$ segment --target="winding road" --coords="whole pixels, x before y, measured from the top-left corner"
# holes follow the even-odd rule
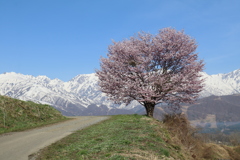
[[[16,132],[3,135],[0,135],[0,160],[26,160],[30,159],[29,156],[30,155],[51,144],[74,132],[74,131],[82,129],[88,126],[99,122],[108,118],[109,117],[103,116],[82,116],[80,117],[74,117],[74,119],[63,122],[48,126],[20,132]]]

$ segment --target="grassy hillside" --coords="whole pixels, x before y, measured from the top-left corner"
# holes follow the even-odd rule
[[[61,113],[52,107],[47,105],[38,104],[29,101],[27,102],[19,100],[4,96],[0,96],[0,134],[15,131],[23,130],[40,126],[66,120],[67,118],[61,115]]]
[[[179,159],[183,160],[200,159],[239,159],[240,155],[240,146],[236,147],[231,147],[222,145],[210,144],[205,144],[194,134],[195,130],[191,128],[186,118],[182,116],[177,117],[167,116],[163,122],[144,116],[136,115],[116,115],[118,116],[113,116],[108,120],[79,131],[63,139],[44,149],[37,154],[39,159],[80,159],[84,160],[97,159],[120,160],[130,159],[129,160],[137,159],[135,160],[150,160],[167,159],[172,160]]]

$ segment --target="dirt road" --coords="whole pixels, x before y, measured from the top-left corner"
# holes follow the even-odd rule
[[[28,156],[33,153],[36,152],[42,148],[49,145],[54,142],[55,142],[68,135],[75,131],[96,123],[106,119],[109,117],[99,116],[82,116],[80,117],[76,117],[75,119],[67,121],[53,125],[36,129],[21,132],[17,132],[6,135],[0,135],[0,160],[28,160]]]

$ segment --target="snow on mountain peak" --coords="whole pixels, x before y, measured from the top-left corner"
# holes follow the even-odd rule
[[[29,75],[24,75],[19,73],[11,72],[5,72],[4,74],[0,74],[0,81],[11,83],[17,83],[15,82],[25,81],[26,79],[33,78],[33,76]]]
[[[28,75],[25,75],[13,72],[7,72],[9,73],[0,74],[0,94],[24,100],[29,100],[41,103],[49,104],[61,109],[67,112],[68,109],[76,107],[82,109],[86,108],[94,103],[97,106],[105,105],[109,108],[130,109],[134,108],[138,103],[132,102],[129,106],[112,104],[114,103],[108,100],[105,94],[99,90],[98,82],[98,78],[95,73],[78,75],[67,82],[64,82],[58,79],[51,79],[46,76],[38,76],[36,77]],[[209,75],[203,71],[202,74],[205,81],[205,86],[204,90],[200,94],[201,97],[204,97],[212,95],[227,95],[240,93],[240,69],[239,69],[232,72],[225,74]]]
[[[46,76],[40,75],[42,76],[37,76],[36,79],[43,82],[48,82],[52,80]]]
[[[96,75],[94,74],[96,73],[91,73],[93,74],[84,74],[78,75],[69,81],[72,81],[80,83],[86,82],[86,79],[89,83],[89,81],[93,82],[91,81],[97,81],[98,79]]]
[[[204,97],[212,95],[216,95],[218,96],[225,95],[236,94],[240,93],[240,69],[239,69],[232,72],[224,74],[220,74],[212,75],[204,74],[203,76],[205,79],[205,86],[204,91],[201,92],[201,96]]]

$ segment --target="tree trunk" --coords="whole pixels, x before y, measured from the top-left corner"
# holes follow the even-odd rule
[[[144,106],[146,110],[147,114],[147,116],[152,117],[153,117],[153,115],[155,104],[153,103],[145,103]]]

